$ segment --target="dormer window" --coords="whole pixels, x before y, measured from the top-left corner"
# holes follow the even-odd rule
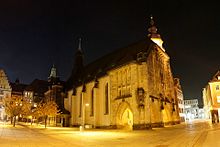
[[[137,55],[137,61],[142,62],[144,62],[145,61],[147,57],[147,53],[145,52],[139,52]]]

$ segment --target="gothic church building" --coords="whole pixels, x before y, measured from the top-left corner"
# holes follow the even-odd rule
[[[87,65],[84,65],[83,60],[83,52],[81,48],[81,42],[75,56],[75,61],[71,76],[70,77],[67,82],[67,97],[65,100],[65,108],[70,111],[71,115],[70,122],[71,126],[81,126],[88,125],[97,128],[116,128],[139,129],[146,129],[152,127],[158,127],[166,125],[175,124],[180,122],[177,96],[175,95],[174,80],[170,65],[170,58],[166,52],[162,45],[163,41],[157,31],[153,18],[151,18],[148,37],[140,41],[123,48],[118,49],[111,53],[106,55]]]

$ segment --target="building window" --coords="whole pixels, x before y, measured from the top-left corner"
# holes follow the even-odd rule
[[[220,96],[217,96],[217,103],[220,103]]]
[[[91,108],[90,106],[91,110],[90,112],[91,112],[90,116],[93,116],[94,114],[94,89],[92,89],[91,96]]]
[[[216,90],[219,90],[219,85],[217,85],[216,88]]]
[[[82,93],[80,94],[80,98],[79,111],[79,117],[81,117],[82,113]]]
[[[108,82],[105,86],[105,114],[109,114],[109,102],[108,89]]]

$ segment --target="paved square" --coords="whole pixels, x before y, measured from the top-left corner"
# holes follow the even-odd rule
[[[67,147],[71,146],[76,147],[85,147],[89,146],[102,147],[140,147],[167,147],[179,147],[204,146],[204,147],[212,145],[215,146],[220,144],[216,138],[216,136],[220,135],[220,124],[214,125],[207,122],[196,122],[198,123],[187,124],[183,124],[162,128],[154,128],[151,130],[129,131],[121,130],[100,130],[96,129],[88,130],[81,132],[80,133],[79,128],[70,128],[48,127],[46,130],[42,127],[34,125],[32,126],[28,124],[18,125],[17,124],[15,128],[9,125],[0,124],[0,146],[3,147]]]

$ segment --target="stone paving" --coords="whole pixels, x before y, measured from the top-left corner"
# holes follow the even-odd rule
[[[71,147],[114,147],[167,147],[189,147],[193,146],[204,147],[209,147],[210,144],[214,144],[212,146],[220,145],[220,141],[215,141],[216,135],[220,136],[220,125],[211,125],[206,122],[201,122],[193,124],[184,124],[162,128],[154,128],[151,130],[131,131],[119,130],[100,130],[94,129],[81,132],[80,133],[79,128],[69,128],[49,127],[46,129],[40,126],[25,124],[16,125],[16,127],[6,124],[0,124],[0,147]]]

